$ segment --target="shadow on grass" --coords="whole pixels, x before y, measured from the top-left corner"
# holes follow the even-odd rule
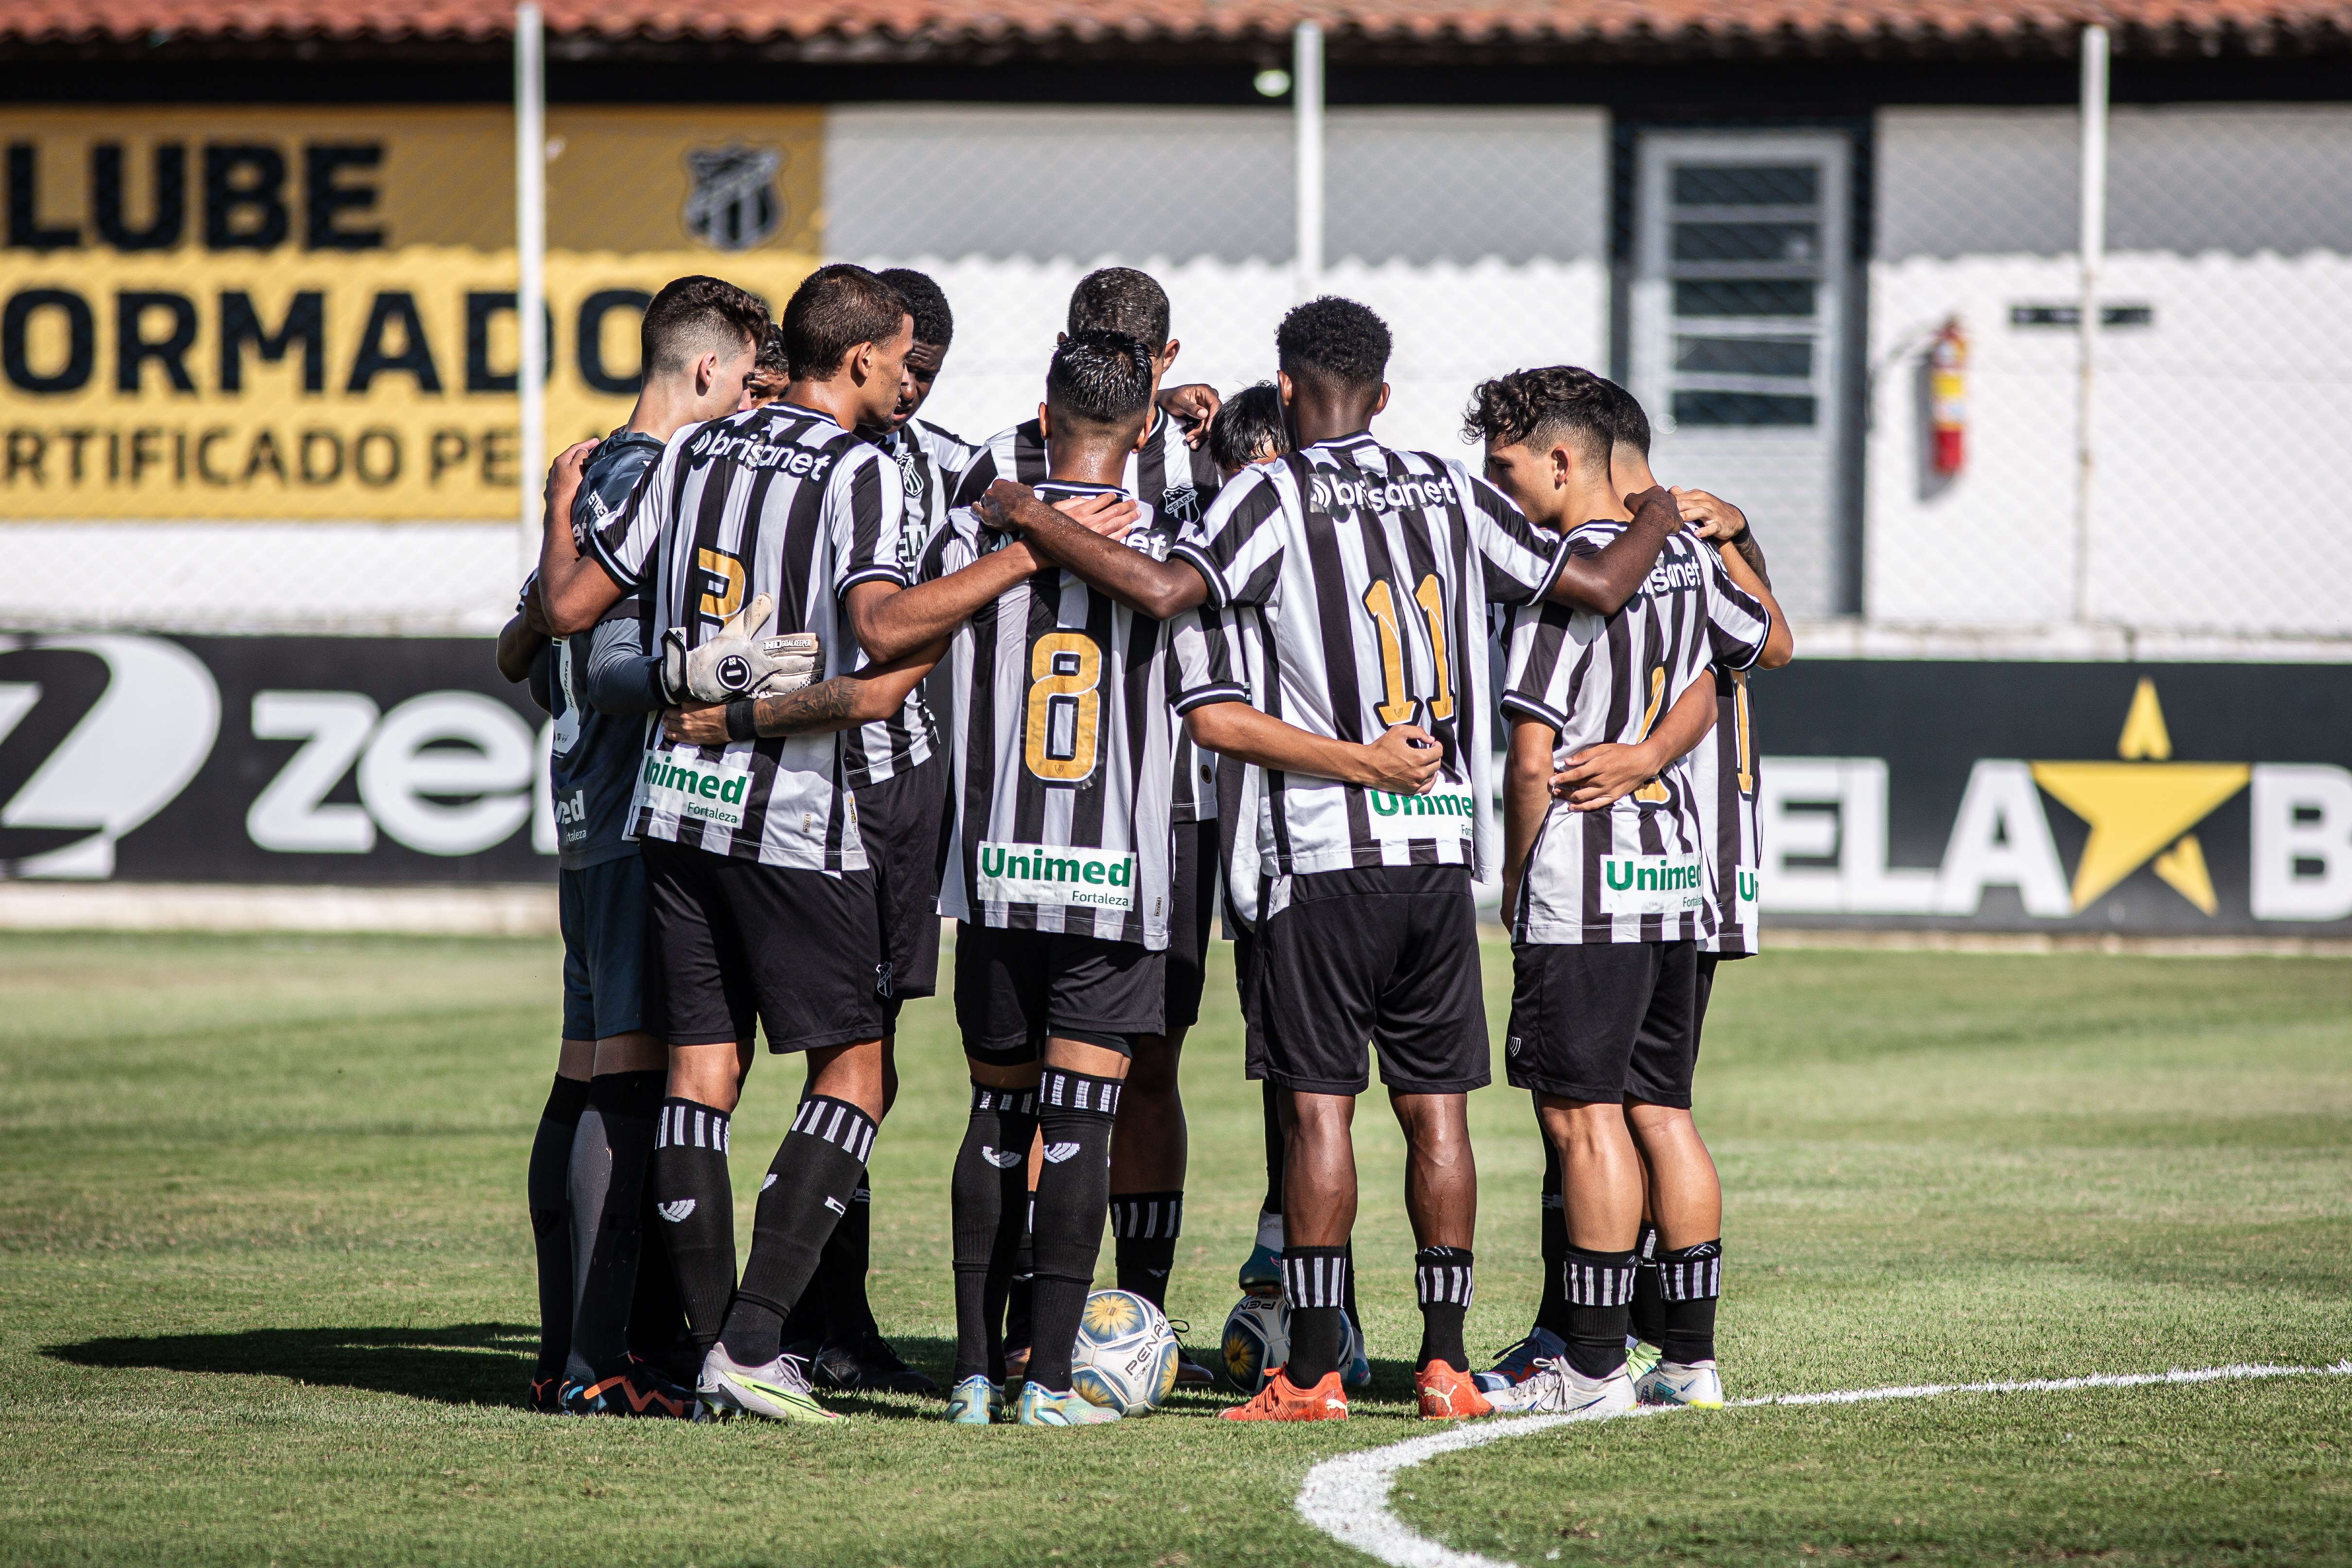
[[[344,1327],[251,1330],[226,1333],[110,1337],[42,1347],[44,1356],[81,1366],[115,1369],[150,1368],[189,1373],[273,1376],[322,1385],[352,1387],[453,1404],[523,1406],[538,1348],[538,1330],[520,1324],[475,1323],[436,1327]]]
[[[538,1330],[527,1325],[488,1322],[433,1327],[361,1327],[250,1330],[229,1333],[110,1337],[42,1347],[46,1357],[84,1367],[281,1377],[308,1385],[350,1387],[456,1405],[525,1406],[538,1348]],[[904,1396],[870,1396],[819,1390],[825,1404],[895,1419],[925,1419],[936,1414],[936,1402]],[[941,1371],[953,1363],[954,1345],[944,1339],[900,1339],[895,1344],[910,1364]]]

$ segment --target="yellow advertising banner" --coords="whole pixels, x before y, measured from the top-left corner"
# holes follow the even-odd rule
[[[18,110],[3,110],[8,227],[0,259],[0,426],[5,433],[0,515],[14,519],[198,519],[507,520],[518,507],[518,334],[511,117],[488,109]],[[550,447],[620,424],[635,393],[640,312],[671,277],[710,273],[781,303],[818,259],[822,235],[824,112],[821,109],[551,110],[547,276]]]

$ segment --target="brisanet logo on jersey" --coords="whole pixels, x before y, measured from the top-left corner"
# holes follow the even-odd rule
[[[1130,911],[1136,906],[1133,886],[1136,861],[1134,854],[1084,847],[1023,844],[983,841],[979,847],[978,894],[982,901],[1078,906]]]

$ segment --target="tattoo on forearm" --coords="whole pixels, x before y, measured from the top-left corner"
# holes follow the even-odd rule
[[[763,737],[788,736],[838,722],[855,714],[857,682],[848,677],[837,677],[789,693],[758,697],[755,713],[757,733]]]
[[[1764,553],[1751,529],[1734,546],[1745,561],[1769,590],[1771,586]]]

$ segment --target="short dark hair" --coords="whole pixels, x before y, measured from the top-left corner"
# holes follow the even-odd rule
[[[1080,280],[1070,298],[1066,329],[1072,337],[1083,331],[1105,330],[1123,333],[1142,341],[1155,355],[1167,345],[1171,329],[1171,306],[1164,289],[1150,276],[1129,267],[1099,268]]]
[[[1231,472],[1290,450],[1290,442],[1276,387],[1271,382],[1262,382],[1243,390],[1223,403],[1206,436],[1211,455],[1221,470]]]
[[[845,354],[862,343],[886,341],[895,337],[902,321],[912,314],[906,301],[891,285],[867,268],[846,263],[820,267],[801,283],[788,302],[782,322],[787,354],[794,379],[821,382],[832,379]]]
[[[1646,413],[1638,401],[1620,383],[1602,378],[1600,382],[1611,397],[1614,444],[1632,446],[1646,459],[1651,449],[1652,429]]]
[[[1282,319],[1276,337],[1278,366],[1288,374],[1349,389],[1374,388],[1382,382],[1392,342],[1388,327],[1377,314],[1358,301],[1325,295],[1292,308]]]
[[[756,344],[767,332],[771,317],[763,300],[743,289],[717,277],[697,275],[677,278],[665,285],[647,305],[641,325],[641,375],[646,378],[683,372],[704,352],[738,349],[746,339]]]
[[[909,268],[888,268],[877,275],[898,292],[913,318],[913,335],[916,340],[943,349],[950,346],[954,328],[953,316],[943,290],[930,276]]]
[[[1151,396],[1151,350],[1144,342],[1127,333],[1088,329],[1069,334],[1055,351],[1048,370],[1047,403],[1058,415],[1097,426],[1117,426],[1136,417],[1150,406]]]
[[[772,324],[767,328],[761,340],[753,368],[747,379],[746,392],[759,401],[771,401],[781,396],[791,380],[788,360],[781,329]]]
[[[1583,461],[1606,468],[1617,431],[1616,388],[1587,370],[1568,365],[1512,371],[1477,385],[1465,417],[1465,436],[1497,446],[1559,443],[1572,447]]]

